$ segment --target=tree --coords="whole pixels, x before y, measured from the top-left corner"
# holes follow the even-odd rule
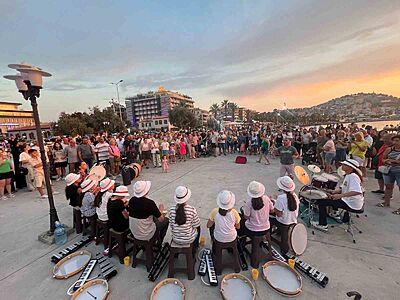
[[[181,129],[194,128],[199,126],[198,121],[195,117],[194,113],[190,110],[187,108],[179,106],[175,106],[172,110],[169,111],[169,118],[171,123]]]
[[[211,105],[210,108],[210,112],[216,117],[219,111],[219,105],[216,103],[215,103]]]
[[[210,128],[214,130],[218,130],[220,129],[219,126],[220,128],[218,121],[213,117],[209,117],[207,120],[207,128]]]
[[[221,108],[225,109],[224,110],[224,119],[225,119],[227,115],[227,111],[229,104],[229,100],[226,100],[226,99],[222,101],[221,104]]]
[[[235,103],[231,102],[230,104],[229,102],[229,106],[231,110],[232,114],[232,120],[234,123],[235,119],[235,113],[237,108],[238,110],[239,106]]]

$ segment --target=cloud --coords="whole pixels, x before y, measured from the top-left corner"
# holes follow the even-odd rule
[[[59,85],[53,83],[49,84],[46,85],[46,89],[50,90],[51,91],[61,91],[63,92],[68,91],[87,90],[91,90],[104,88],[108,85],[106,83],[102,84],[88,83],[73,83],[63,82]]]

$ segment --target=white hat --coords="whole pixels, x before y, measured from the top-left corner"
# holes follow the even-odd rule
[[[97,182],[97,181],[93,179],[87,179],[83,181],[81,185],[82,191],[83,193],[89,190],[98,183]]]
[[[291,192],[295,190],[295,184],[292,179],[288,176],[284,176],[277,179],[277,184],[279,188],[280,189],[284,191]]]
[[[115,196],[129,197],[130,195],[127,187],[122,185],[120,186],[118,186],[115,191],[112,195]]]
[[[100,188],[101,188],[100,192],[104,192],[111,188],[115,183],[115,181],[108,178],[106,178],[100,182]]]
[[[258,198],[264,195],[265,191],[265,186],[262,184],[256,181],[253,181],[248,185],[247,190],[248,195],[252,198]]]
[[[352,168],[361,176],[362,176],[362,172],[359,168],[360,166],[358,162],[359,161],[357,161],[353,159],[348,159],[345,161],[341,162],[342,165],[346,165]]]
[[[80,180],[80,176],[79,174],[71,173],[69,174],[65,177],[66,185],[69,186],[76,182],[79,178]]]
[[[232,192],[225,190],[224,190],[220,192],[217,197],[217,205],[221,208],[227,210],[228,210],[234,207],[235,203],[235,196]]]
[[[178,186],[175,191],[174,200],[175,200],[177,204],[182,204],[186,202],[191,196],[191,190],[186,187],[182,186]]]
[[[149,181],[138,181],[134,184],[133,188],[134,196],[139,198],[145,196],[149,191],[151,186],[151,182]]]

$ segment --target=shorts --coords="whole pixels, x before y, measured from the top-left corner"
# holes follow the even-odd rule
[[[336,155],[336,153],[328,152],[327,153],[326,151],[325,156],[324,158],[326,163],[330,165],[331,165]]]
[[[337,162],[341,162],[346,160],[346,149],[336,149],[336,155],[335,159]]]
[[[387,184],[394,184],[396,182],[399,187],[400,187],[400,172],[390,172],[387,174],[383,174],[384,183]]]
[[[265,149],[261,148],[262,154],[267,155],[269,153],[269,149]]]
[[[63,168],[67,167],[67,162],[55,162],[54,164],[55,168]]]
[[[376,169],[375,171],[374,178],[378,180],[383,180],[383,175],[380,171]]]
[[[217,144],[216,143],[212,143],[211,146],[213,149],[217,148]]]
[[[294,164],[287,165],[281,164],[280,169],[280,177],[282,177],[286,175],[286,174],[291,177],[294,178],[295,173],[294,172]]]
[[[1,173],[0,174],[0,180],[11,179],[13,176],[13,171],[9,171],[11,172]]]
[[[364,165],[364,161],[366,160],[362,158],[357,156],[353,156],[353,159],[357,161],[358,162],[360,167],[363,167]]]
[[[142,159],[145,160],[150,160],[151,158],[151,151],[143,151],[142,154]]]
[[[169,150],[162,150],[162,155],[164,156],[168,156],[169,154]]]
[[[33,179],[33,183],[34,187],[39,188],[43,187],[45,183],[45,179],[43,175],[39,174],[40,175],[36,174],[35,174]]]

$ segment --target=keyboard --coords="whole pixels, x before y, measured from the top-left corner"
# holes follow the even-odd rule
[[[95,266],[97,262],[97,259],[91,259],[82,273],[79,278],[68,290],[67,294],[70,295],[71,295],[82,286],[83,286],[88,279]]]
[[[208,276],[209,282],[211,286],[218,286],[218,281],[216,273],[214,268],[214,264],[212,258],[211,253],[206,255],[207,272]]]
[[[202,253],[202,255],[201,260],[199,265],[198,274],[201,276],[205,276],[207,273],[207,268],[206,255],[211,255],[211,250],[209,249],[204,249]]]

